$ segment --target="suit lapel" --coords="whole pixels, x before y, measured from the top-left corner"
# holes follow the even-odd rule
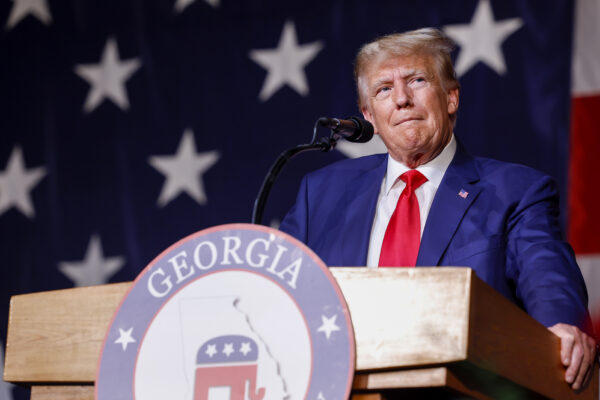
[[[475,168],[474,159],[458,144],[457,151],[443,178],[433,201],[426,223],[422,238],[416,265],[425,266],[433,266],[438,265],[451,240],[458,228],[466,211],[476,199],[481,189],[472,184],[479,181],[479,176]]]
[[[342,259],[345,266],[366,265],[369,242],[377,201],[382,181],[387,168],[387,157],[381,157],[382,161],[374,168],[366,171],[354,180],[347,183],[344,196],[344,203],[346,208],[344,226],[343,232],[338,232],[342,237]]]

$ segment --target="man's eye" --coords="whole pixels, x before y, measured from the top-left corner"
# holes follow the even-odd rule
[[[386,98],[388,96],[391,91],[391,87],[385,86],[386,87],[382,87],[377,90],[376,95],[375,97],[378,99]]]

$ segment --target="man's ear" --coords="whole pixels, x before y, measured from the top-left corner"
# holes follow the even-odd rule
[[[363,106],[361,109],[364,118],[372,124],[374,128],[374,133],[378,135],[378,131],[376,126],[372,115],[366,106]]]
[[[457,112],[459,103],[459,88],[453,88],[448,91],[448,113],[449,115],[454,114]]]

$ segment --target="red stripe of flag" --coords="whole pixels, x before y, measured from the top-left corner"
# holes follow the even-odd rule
[[[569,218],[568,239],[577,254],[600,253],[600,162],[599,158],[600,148],[600,95],[595,96],[577,97],[572,99],[571,133],[571,140],[568,205]]]

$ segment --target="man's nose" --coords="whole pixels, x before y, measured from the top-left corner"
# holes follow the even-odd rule
[[[393,96],[393,100],[395,104],[399,107],[404,107],[411,104],[411,100],[412,96],[409,87],[403,82],[398,82],[394,84]]]

